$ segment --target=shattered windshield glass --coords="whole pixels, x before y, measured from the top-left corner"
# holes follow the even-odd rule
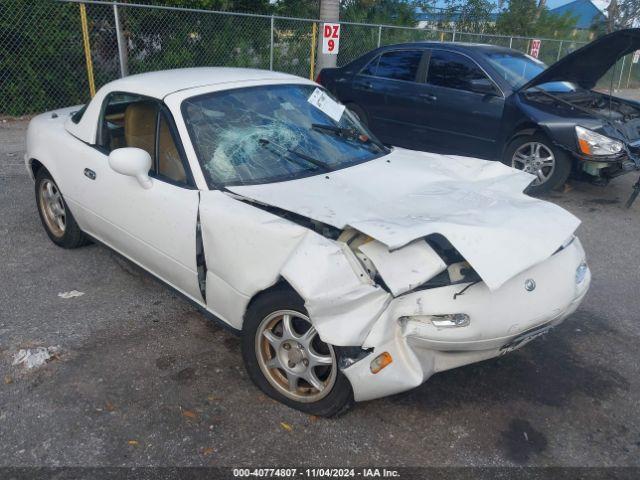
[[[270,85],[215,92],[185,100],[182,105],[183,115],[204,174],[211,187],[223,185],[242,185],[273,182],[322,173],[370,160],[389,153],[358,120],[355,116],[340,105],[326,92],[311,85]]]

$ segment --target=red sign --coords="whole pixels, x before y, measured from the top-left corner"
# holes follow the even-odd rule
[[[529,55],[535,58],[538,58],[541,45],[541,40],[539,39],[532,39],[531,42],[530,50]]]
[[[338,54],[339,49],[340,29],[340,24],[336,23],[323,23],[322,50],[322,54]]]

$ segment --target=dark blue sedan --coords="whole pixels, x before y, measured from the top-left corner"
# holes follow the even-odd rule
[[[565,57],[549,68],[540,61],[515,50],[491,45],[425,42],[384,46],[368,53],[342,68],[321,70],[318,81],[354,112],[385,143],[413,149],[465,155],[501,161],[536,175],[531,191],[547,191],[562,185],[571,173],[602,183],[616,176],[640,167],[637,150],[640,143],[640,104],[596,92],[594,86],[619,58],[640,47],[640,35],[636,28],[608,35]]]

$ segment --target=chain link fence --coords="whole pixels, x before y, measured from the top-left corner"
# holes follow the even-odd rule
[[[0,13],[0,115],[18,116],[85,102],[90,96],[91,77],[97,88],[123,75],[163,69],[198,66],[229,66],[271,69],[306,77],[315,76],[313,60],[317,34],[323,24],[317,20],[246,14],[89,0],[83,1],[82,8],[78,0],[13,0],[3,3]],[[505,36],[420,28],[342,22],[338,66],[344,65],[365,53],[381,45],[425,40],[485,43],[509,47],[525,52],[530,51],[531,38]],[[603,87],[626,88],[640,86],[640,69],[629,57],[622,60],[602,82]],[[549,65],[585,43],[566,40],[542,40],[539,58]],[[81,8],[86,9],[87,38],[83,40]]]

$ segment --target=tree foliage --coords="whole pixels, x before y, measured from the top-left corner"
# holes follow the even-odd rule
[[[445,0],[446,6],[444,13],[445,23],[449,24],[454,23],[457,31],[474,32],[480,33],[493,30],[493,13],[497,5],[489,0]]]
[[[608,17],[606,24],[606,30],[610,32],[617,29],[636,27],[640,26],[640,0],[611,0],[607,10]]]
[[[503,35],[535,36],[549,38],[567,38],[571,36],[577,22],[577,18],[567,13],[563,15],[552,14],[545,6],[537,4],[535,0],[511,0],[508,5],[498,16],[496,22],[496,31]]]

